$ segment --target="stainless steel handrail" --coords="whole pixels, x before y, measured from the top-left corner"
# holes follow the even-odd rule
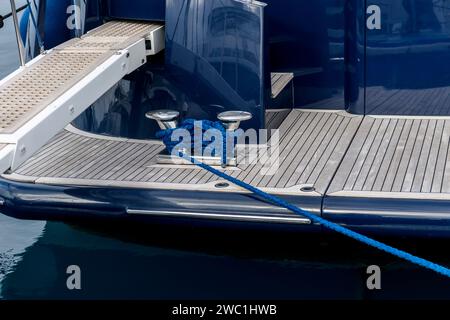
[[[25,49],[21,36],[19,22],[16,9],[15,0],[10,0],[11,6],[11,13],[13,18],[15,30],[17,44],[18,46],[20,62],[21,66],[25,66],[26,61],[25,54]]]

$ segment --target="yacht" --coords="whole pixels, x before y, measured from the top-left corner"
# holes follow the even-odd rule
[[[21,219],[71,221],[107,220],[214,226],[229,228],[286,229],[302,232],[324,232],[322,225],[265,200],[239,185],[198,165],[204,163],[227,176],[284,200],[310,213],[351,229],[369,234],[447,238],[450,234],[450,62],[450,0],[399,1],[373,0],[369,4],[361,0],[264,0],[30,0],[22,8],[11,0],[11,12],[2,17],[1,22],[13,19],[21,63],[20,68],[0,81],[0,213]],[[196,154],[188,161],[171,152],[164,135],[186,127],[190,119],[212,127],[222,125],[226,133],[239,131],[243,137],[223,154],[213,152]]]

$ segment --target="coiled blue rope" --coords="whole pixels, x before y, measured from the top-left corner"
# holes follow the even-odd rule
[[[447,277],[450,278],[450,269],[422,258],[416,256],[383,243],[329,221],[321,217],[317,216],[294,205],[280,198],[267,193],[259,189],[240,180],[230,176],[208,165],[201,163],[194,158],[185,154],[179,154],[179,156],[188,160],[199,167],[213,174],[238,186],[249,191],[270,203],[287,209],[301,216],[309,219],[313,222],[319,224],[329,229],[356,240],[370,246],[425,268]],[[158,132],[158,137],[162,139],[171,152],[176,144],[171,140],[171,136],[175,129]],[[209,122],[203,121],[202,130],[206,130],[209,128],[219,129],[222,133],[226,131],[221,124],[217,122]],[[193,120],[189,120],[182,123],[179,128],[185,129],[193,133]]]
[[[185,156],[179,153],[182,150],[194,150],[196,146],[194,141],[202,141],[201,147],[204,149],[215,141],[213,136],[211,141],[208,141],[203,138],[204,133],[211,129],[217,130],[222,140],[220,143],[223,144],[223,149],[219,151],[217,150],[212,150],[211,156],[221,157],[222,164],[226,164],[227,160],[227,147],[231,139],[237,139],[237,133],[228,132],[223,126],[221,122],[205,120],[200,121],[192,119],[185,119],[178,128],[163,130],[156,133],[156,137],[162,140],[170,154],[172,154],[175,147],[177,148],[176,152],[182,157]],[[171,137],[175,131],[181,129],[187,130],[192,138],[190,141],[183,141],[183,137],[181,136],[177,138]],[[201,136],[196,136],[199,132]]]

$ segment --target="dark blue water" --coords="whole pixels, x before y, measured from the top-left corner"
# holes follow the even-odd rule
[[[93,299],[97,298],[128,299],[262,299],[369,299],[392,298],[406,299],[425,298],[450,299],[450,281],[375,250],[338,237],[325,237],[290,234],[196,229],[188,226],[182,229],[165,226],[112,225],[105,223],[94,225],[69,225],[64,223],[19,221],[0,215],[0,297],[6,299]],[[450,267],[449,241],[398,240],[390,239],[389,243],[396,245]],[[8,23],[0,32],[0,78],[15,70],[19,64],[12,26]],[[366,268],[374,263],[382,268],[382,290],[374,292],[366,289]],[[81,269],[82,291],[69,291],[66,286],[66,268],[71,265],[78,265]],[[8,11],[8,2],[0,2],[0,14]]]

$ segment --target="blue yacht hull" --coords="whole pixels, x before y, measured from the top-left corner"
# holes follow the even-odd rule
[[[0,179],[0,209],[2,213],[19,219],[72,221],[101,220],[129,221],[144,222],[153,224],[166,223],[194,226],[208,226],[241,228],[278,229],[312,232],[321,231],[319,226],[305,223],[301,220],[297,222],[275,222],[264,217],[285,217],[283,210],[275,206],[263,202],[250,194],[226,193],[220,195],[216,193],[187,191],[113,188],[55,186],[47,186],[16,182]],[[317,206],[320,199],[302,197],[298,198],[286,197],[286,200],[311,208]],[[292,214],[291,218],[299,218]]]
[[[215,193],[204,192],[110,188],[47,186],[13,182],[0,179],[0,194],[1,212],[12,217],[35,220],[79,221],[104,220],[156,224],[173,224],[192,227],[196,226],[234,229],[235,228],[269,230],[280,230],[307,233],[330,232],[319,225],[266,220],[263,218],[281,214],[279,208],[261,201],[250,194],[227,193],[219,196]],[[436,238],[450,238],[450,215],[448,211],[449,201],[402,201],[386,199],[364,199],[346,198],[338,200],[324,201],[324,214],[320,212],[325,218],[366,234],[402,237],[406,236]],[[322,199],[310,197],[282,197],[293,204],[308,210],[317,206]],[[332,206],[339,214],[327,214],[327,205]],[[257,217],[254,219],[243,219],[242,216]],[[436,213],[441,213],[441,217],[435,218]],[[391,214],[397,211],[398,215]]]

